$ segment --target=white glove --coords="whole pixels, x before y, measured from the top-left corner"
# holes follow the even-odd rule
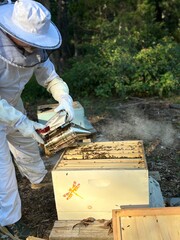
[[[34,122],[28,119],[24,114],[13,107],[5,100],[4,99],[0,99],[0,123],[4,123],[17,129],[21,132],[24,137],[28,136],[32,137],[37,141],[43,144],[44,142],[42,138],[36,133],[35,129],[41,129],[45,128],[45,126],[36,122]]]
[[[67,94],[63,94],[61,97],[61,99],[59,101],[59,106],[53,110],[56,112],[60,112],[59,113],[64,110],[65,111],[67,112],[67,117],[66,121],[72,121],[72,120],[74,116],[73,101],[71,97],[69,97],[71,96]]]
[[[45,125],[30,120],[24,115],[25,116],[21,117],[15,125],[15,128],[19,130],[24,137],[31,137],[37,141],[38,142],[42,144],[44,144],[44,142],[42,138],[40,137],[36,131],[38,129],[44,129],[45,127]]]
[[[56,77],[48,84],[47,89],[52,95],[55,100],[59,102],[59,106],[53,111],[58,112],[60,113],[63,110],[67,112],[67,121],[71,121],[72,120],[74,116],[73,101],[70,95],[69,94],[69,89],[67,85],[60,77]]]

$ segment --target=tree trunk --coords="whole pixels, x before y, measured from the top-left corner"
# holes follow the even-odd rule
[[[62,44],[60,48],[54,54],[56,65],[58,71],[62,72],[62,71],[65,61],[70,55],[68,40],[69,38],[68,29],[68,25],[67,8],[68,0],[61,0],[57,1],[57,18],[56,25],[60,31],[61,32],[62,40]]]
[[[62,72],[62,71],[64,64],[64,63],[68,56],[70,56],[70,53],[68,45],[68,23],[67,10],[67,6],[68,0],[61,0],[55,1],[53,2],[49,0],[44,0],[46,1],[39,0],[51,13],[52,17],[54,18],[54,22],[61,34],[62,38],[62,43],[61,47],[52,53],[50,59],[51,57],[51,59],[55,65],[56,69],[58,72]]]

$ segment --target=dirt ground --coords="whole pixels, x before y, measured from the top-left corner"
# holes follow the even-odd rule
[[[100,102],[81,102],[85,111],[85,115],[97,131],[96,140],[99,141],[111,141],[134,140],[143,140],[144,144],[146,158],[149,171],[158,171],[161,178],[159,182],[163,196],[165,199],[173,197],[180,197],[180,104],[174,104],[170,101],[160,100],[155,98],[151,99],[146,99],[132,98],[124,102],[117,99]],[[20,173],[17,170],[17,176],[22,203],[23,221],[33,230],[35,235],[45,239],[49,239],[49,235],[57,218],[54,195],[53,190],[53,186],[38,190],[32,190],[27,179],[21,177]],[[34,119],[33,107],[29,106],[28,108],[29,114]],[[47,166],[47,168],[51,171],[53,166]],[[51,176],[49,173],[49,179],[51,182]]]

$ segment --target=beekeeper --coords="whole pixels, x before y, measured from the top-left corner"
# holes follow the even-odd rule
[[[44,142],[36,132],[36,129],[41,129],[45,126],[30,120],[26,115],[21,98],[21,94],[26,84],[34,74],[38,83],[50,92],[59,105],[55,110],[57,112],[64,110],[68,113],[68,120],[72,120],[73,114],[72,99],[69,94],[69,90],[67,85],[59,76],[56,72],[53,64],[48,57],[47,50],[56,49],[60,47],[62,39],[60,33],[57,28],[51,21],[51,16],[49,11],[41,4],[35,1],[29,0],[19,0],[14,3],[9,3],[0,6],[0,176],[0,226],[6,226],[6,228],[21,239],[25,239],[29,233],[21,222],[21,202],[18,190],[14,167],[10,152],[13,154],[15,163],[16,163],[20,172],[29,179],[30,183],[37,184],[43,180],[47,172],[39,153],[38,144]]]

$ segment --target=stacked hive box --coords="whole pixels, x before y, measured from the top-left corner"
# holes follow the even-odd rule
[[[91,217],[98,219],[110,219],[112,216],[112,209],[116,209],[125,206],[135,205],[148,206],[149,202],[148,175],[148,171],[142,141],[116,141],[114,142],[105,142],[83,143],[80,144],[76,147],[67,149],[61,157],[52,172],[53,183],[58,220],[80,220],[84,218]]]

